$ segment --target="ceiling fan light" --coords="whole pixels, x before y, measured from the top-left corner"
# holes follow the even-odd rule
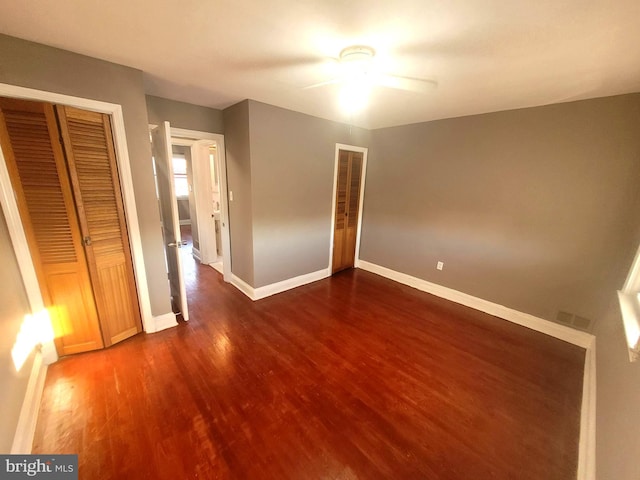
[[[371,90],[369,85],[363,84],[356,82],[345,82],[340,89],[339,99],[340,107],[345,113],[352,114],[357,113],[365,109],[368,104],[370,91]]]
[[[354,62],[371,61],[375,55],[375,50],[371,47],[360,45],[353,46],[347,47],[340,52],[339,57],[340,61],[344,63]]]
[[[373,48],[365,46],[353,46],[343,49],[340,53],[339,58],[343,73],[346,78],[351,78],[367,74],[371,71],[372,63],[375,53]]]

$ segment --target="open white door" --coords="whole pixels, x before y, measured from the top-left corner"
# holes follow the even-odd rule
[[[180,253],[178,249],[182,246],[177,201],[175,193],[170,127],[169,122],[164,122],[152,130],[152,146],[156,169],[158,191],[163,230],[164,246],[166,254],[170,288],[172,299],[172,308],[179,310],[184,320],[189,319],[185,285],[182,272]]]

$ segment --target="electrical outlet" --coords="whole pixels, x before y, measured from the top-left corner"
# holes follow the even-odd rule
[[[443,270],[444,263],[442,261],[438,261],[436,266],[437,270]]]
[[[231,191],[229,191],[229,201],[232,202],[233,200],[233,192]]]

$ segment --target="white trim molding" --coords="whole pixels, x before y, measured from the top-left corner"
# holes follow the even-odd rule
[[[44,389],[47,367],[40,352],[36,351],[33,362],[32,367],[18,421],[11,450],[11,454],[30,454],[32,450],[32,446],[37,422],[40,404]]]
[[[629,357],[631,362],[637,361],[640,356],[640,294],[633,292],[626,293],[622,291],[618,291],[619,304],[626,338]]]
[[[275,283],[254,289],[254,299],[257,300],[279,293],[323,279],[330,276],[330,271],[327,269],[322,269],[317,271],[295,277]]]
[[[475,309],[581,347],[585,349],[585,360],[583,378],[583,388],[581,410],[578,469],[577,480],[595,480],[596,462],[595,437],[596,413],[596,374],[595,351],[595,336],[528,314],[439,285],[362,260],[356,259],[357,267],[431,294]]]
[[[239,277],[232,273],[231,276],[231,281],[230,283],[243,293],[252,300],[256,300],[254,288],[247,283]]]
[[[177,322],[175,313],[172,312],[153,317],[154,326],[154,330],[145,333],[153,333],[157,332],[173,327],[177,326]]]
[[[295,277],[271,284],[261,287],[256,288],[252,287],[240,278],[233,274],[231,283],[237,288],[251,299],[255,301],[301,286],[330,277],[330,269],[323,269],[317,271]]]

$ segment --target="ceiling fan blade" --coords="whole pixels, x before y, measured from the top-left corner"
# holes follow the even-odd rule
[[[260,57],[237,59],[231,59],[227,62],[238,70],[250,71],[254,71],[258,70],[263,71],[301,67],[319,66],[330,61],[335,63],[336,59],[328,57],[321,57],[310,55],[299,55],[297,56],[286,56]]]
[[[301,89],[306,90],[316,88],[329,85],[338,84],[342,82],[344,80],[341,78],[335,78],[330,80],[310,85],[304,87]]]
[[[382,74],[383,75],[376,76],[375,83],[380,86],[419,93],[426,93],[436,88],[438,84],[436,80],[401,76],[396,75]]]

